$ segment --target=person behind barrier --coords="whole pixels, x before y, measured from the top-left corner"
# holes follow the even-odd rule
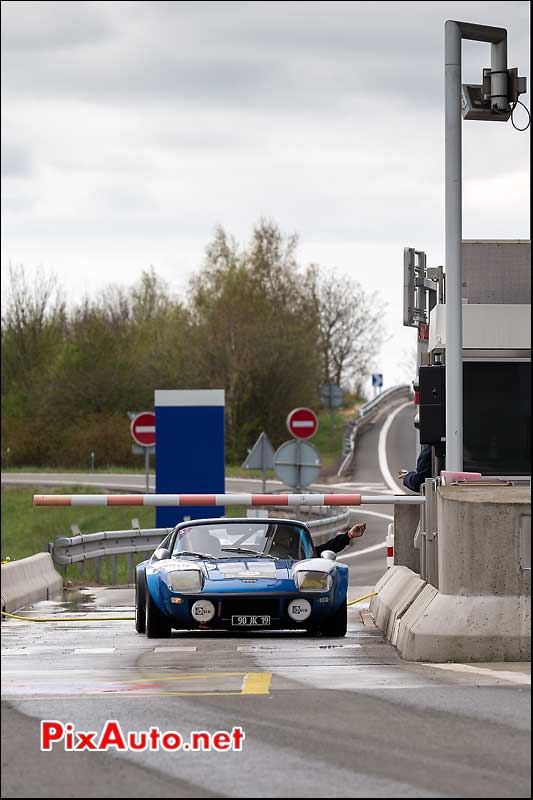
[[[416,464],[416,469],[411,471],[401,470],[398,473],[398,477],[403,480],[404,486],[414,492],[420,493],[421,487],[425,480],[432,477],[432,457],[431,446],[425,445],[422,449],[418,457]]]

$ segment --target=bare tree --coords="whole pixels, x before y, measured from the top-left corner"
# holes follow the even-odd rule
[[[380,321],[383,310],[383,303],[375,293],[367,294],[359,283],[335,271],[320,272],[317,266],[313,267],[315,278],[315,290],[319,308],[323,382],[328,383],[332,382],[340,385],[348,380],[358,383],[368,372],[370,363],[381,347],[383,336]]]

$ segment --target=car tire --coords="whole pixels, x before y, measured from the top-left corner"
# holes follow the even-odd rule
[[[146,579],[144,570],[136,570],[135,595],[135,626],[137,633],[142,634],[146,633],[146,610],[145,606],[146,602]]]
[[[347,632],[347,603],[345,599],[338,610],[321,626],[321,631],[322,635],[332,637],[344,637]]]
[[[145,621],[146,634],[148,638],[168,638],[171,634],[171,625],[167,618],[159,609],[152,599],[149,589],[146,587],[145,602],[145,608],[146,612],[145,617]]]

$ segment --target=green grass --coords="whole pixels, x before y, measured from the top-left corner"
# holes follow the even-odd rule
[[[340,460],[342,448],[343,429],[347,418],[345,414],[334,412],[333,417],[334,427],[331,431],[331,421],[329,412],[324,412],[319,415],[319,427],[315,436],[309,440],[319,451],[324,474],[331,473],[337,466]],[[3,467],[1,472],[12,473],[26,472],[47,473],[86,473],[90,472],[88,465],[81,465],[77,468],[69,467],[17,466]],[[226,477],[237,478],[249,478],[262,479],[262,471],[254,469],[250,470],[242,468],[241,463],[235,464],[226,464],[225,471]],[[94,474],[130,474],[145,475],[144,466],[132,467],[126,467],[108,465],[95,467]],[[273,470],[267,470],[265,477],[269,480],[277,478]],[[151,476],[155,474],[152,459]],[[286,440],[290,438],[289,432]]]
[[[98,507],[33,507],[33,493],[58,493],[62,494],[89,493],[100,493],[98,488],[68,486],[59,488],[20,488],[2,487],[1,521],[2,525],[1,544],[1,559],[17,560],[48,549],[48,543],[61,536],[72,537],[71,524],[77,524],[83,534],[105,531],[130,529],[132,517],[138,519],[141,528],[155,528],[155,509],[148,507],[116,508]],[[68,566],[65,572],[65,579],[92,584],[96,583],[95,560],[86,560],[82,568],[77,565]],[[117,582],[123,584],[127,583],[127,556],[117,556]],[[102,559],[100,583],[111,584],[111,569],[110,558]],[[233,507],[225,512],[234,516],[244,516],[247,510],[242,507]],[[134,554],[133,564],[137,564],[146,557],[142,554]]]
[[[317,433],[310,441],[317,449],[320,455],[322,466],[322,470],[327,473],[337,467],[341,457],[344,425],[346,421],[346,417],[337,412],[333,412],[333,431],[331,428],[331,420],[329,412],[319,414],[319,427]]]

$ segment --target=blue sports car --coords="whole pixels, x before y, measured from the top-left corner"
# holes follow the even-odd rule
[[[179,523],[161,543],[150,559],[139,564],[136,571],[136,631],[152,638],[169,637],[172,629],[206,629],[245,630],[297,629],[337,637],[346,635],[347,611],[348,566],[335,562],[335,553],[327,550],[318,558],[308,528],[301,522],[286,519],[228,518],[215,518]]]

